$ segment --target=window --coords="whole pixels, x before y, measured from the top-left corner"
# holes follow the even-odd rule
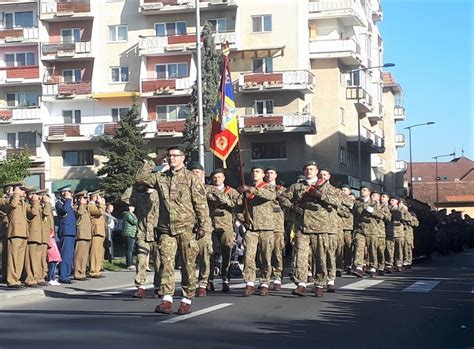
[[[22,107],[37,106],[38,104],[38,97],[37,93],[33,92],[20,92],[16,93],[6,93],[5,98],[7,102],[7,106],[12,107]]]
[[[35,147],[36,147],[36,132],[18,132],[18,145],[20,148]]]
[[[72,29],[62,29],[61,32],[61,41],[64,43],[76,42],[80,42],[81,40],[81,34],[80,29],[76,28]]]
[[[111,42],[123,42],[128,40],[128,26],[126,25],[115,25],[113,26],[109,26],[108,29],[109,29],[108,34],[108,41]]]
[[[179,21],[179,22],[157,23],[155,25],[155,35],[158,36],[181,35],[183,35],[187,34],[187,22],[185,21]]]
[[[114,122],[116,122],[118,121],[125,115],[129,112],[129,108],[112,108],[111,111],[112,118]]]
[[[251,147],[252,151],[252,159],[282,159],[286,158],[286,145],[284,141],[278,142],[253,143],[252,143]]]
[[[339,156],[340,163],[344,165],[347,164],[347,151],[345,147],[340,147]]]
[[[160,64],[155,66],[156,77],[157,79],[174,78],[181,78],[186,77],[189,75],[188,70],[188,64],[186,63],[174,63],[170,64]]]
[[[157,119],[160,120],[164,120],[171,121],[175,120],[186,119],[189,113],[189,109],[187,105],[163,105],[161,106],[157,106],[156,110],[157,114]]]
[[[4,22],[5,28],[10,29],[14,28],[15,27],[33,27],[33,12],[31,11],[27,11],[25,12],[6,13],[4,16]]]
[[[340,124],[345,125],[345,109],[341,107],[340,108]]]
[[[80,124],[81,122],[81,110],[63,110],[62,113],[65,125],[66,124]]]
[[[16,133],[7,133],[7,139],[8,147],[11,148],[15,148],[16,146]]]
[[[274,104],[273,100],[259,100],[255,101],[255,106],[256,114],[273,114],[273,104]]]
[[[82,82],[80,81],[82,80],[81,73],[81,69],[64,69],[62,72],[63,82],[68,83]]]
[[[124,83],[129,82],[129,68],[127,67],[112,67],[111,70],[111,81],[117,83]]]
[[[89,166],[93,165],[93,150],[81,150],[77,151],[63,151],[63,166]]]
[[[6,67],[32,66],[36,64],[35,55],[33,52],[20,52],[22,53],[17,53],[5,54],[5,63]]]
[[[261,15],[259,16],[252,16],[252,26],[253,30],[251,30],[255,33],[260,32],[271,32],[272,30],[272,19],[271,15]]]
[[[208,19],[207,22],[211,25],[213,33],[214,32],[226,32],[227,30],[227,22],[226,18],[221,18],[217,19]]]
[[[273,71],[273,60],[270,56],[266,58],[257,58],[252,60],[252,71],[255,73],[269,73]]]

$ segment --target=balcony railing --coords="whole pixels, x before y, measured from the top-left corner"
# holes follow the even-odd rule
[[[22,153],[20,152],[26,151],[29,155],[31,157],[37,157],[37,147],[34,145],[30,146],[23,146],[11,148],[7,148],[7,157],[12,155],[16,155]]]
[[[22,28],[4,29],[0,29],[0,40],[5,40],[5,42],[16,42],[36,40],[39,38],[39,34],[38,27],[31,27],[27,28]]]
[[[53,15],[66,16],[75,14],[80,13],[90,13],[91,9],[90,4],[90,0],[49,0],[45,1],[41,1],[41,15]]]
[[[373,98],[365,89],[360,86],[348,86],[346,89],[346,98],[351,100],[355,100],[358,107],[358,112],[368,112],[372,110],[373,102]]]
[[[395,137],[395,145],[398,147],[404,147],[405,145],[405,135],[403,134],[396,134]]]
[[[394,116],[395,120],[401,121],[405,120],[406,117],[405,112],[405,108],[400,106],[395,106],[394,109]]]
[[[80,54],[89,54],[91,51],[91,41],[81,41],[79,42],[75,42],[53,43],[46,43],[42,45],[42,54],[45,56],[54,55],[58,58],[62,58],[73,57]]]
[[[170,121],[162,120],[158,120],[157,123],[157,129],[158,135],[162,134],[161,135],[173,133],[180,133],[184,131],[185,127],[185,120],[176,120]]]
[[[179,51],[192,50],[196,48],[196,39],[195,34],[186,34],[182,35],[156,36],[144,37],[139,39],[139,48],[140,54],[150,54],[163,53],[166,51]]]
[[[265,131],[270,132],[274,131],[291,132],[308,132],[312,133],[316,132],[316,120],[313,115],[304,113],[284,113],[282,114],[266,114],[246,115],[239,118],[239,127],[246,132],[263,132]]]
[[[60,83],[43,83],[43,95],[48,96],[53,96],[73,97],[76,95],[84,95],[91,94],[92,90],[91,86],[91,82],[87,82],[67,83],[64,82]]]
[[[192,78],[188,77],[183,78],[169,79],[142,79],[142,93],[166,94],[170,94],[174,93],[178,91],[185,91],[191,89],[193,82]]]
[[[361,130],[361,137],[362,139],[367,141],[372,145],[375,147],[380,148],[384,148],[384,139],[368,129],[364,127]]]
[[[21,81],[28,80],[32,80],[39,79],[39,66],[35,65],[36,66],[31,66],[11,67],[1,68],[0,73],[0,83],[5,83]]]
[[[315,40],[310,42],[310,53],[333,53],[346,52],[350,52],[354,54],[360,54],[361,50],[360,45],[352,39],[337,39],[333,40]]]
[[[305,70],[289,70],[287,71],[279,71],[268,73],[241,73],[239,77],[239,89],[244,92],[264,90],[304,90],[308,92],[314,92],[315,79],[314,75],[309,71]]]
[[[323,18],[335,18],[347,20],[347,25],[367,25],[367,17],[359,1],[355,0],[338,0],[336,1],[323,1],[309,2],[309,6],[310,18],[314,19]]]
[[[162,10],[167,11],[188,10],[194,8],[195,2],[194,0],[140,0],[139,12],[141,12],[144,14],[154,14]],[[207,3],[211,5],[234,5],[234,0],[198,0],[202,3]],[[175,8],[178,7],[178,9]]]
[[[402,160],[397,160],[395,163],[395,169],[402,171],[406,170],[407,169],[407,165],[406,161]]]
[[[16,107],[6,108],[0,109],[0,121],[7,121],[9,122],[14,121],[18,121],[41,120],[41,113],[39,107],[35,106],[36,107]]]

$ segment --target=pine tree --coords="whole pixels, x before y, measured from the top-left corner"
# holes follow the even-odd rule
[[[147,152],[146,147],[148,143],[143,136],[144,125],[142,126],[137,104],[135,97],[129,112],[121,117],[116,134],[112,137],[103,136],[100,141],[103,153],[108,159],[103,166],[98,172],[98,176],[105,176],[101,183],[108,199],[113,202],[117,202],[120,198],[123,192],[134,183],[134,178],[137,170],[142,164]]]
[[[29,168],[31,167],[32,162],[30,159],[28,150],[22,150],[20,153],[14,154],[7,157],[7,159],[0,163],[0,184],[4,184],[9,182],[18,181],[24,181],[30,174]]]
[[[209,145],[209,138],[211,127],[212,118],[214,114],[213,110],[215,106],[218,94],[220,79],[220,58],[216,50],[211,24],[206,23],[203,28],[201,35],[203,43],[201,52],[202,80],[202,92],[203,114],[205,140],[204,142],[206,149]],[[185,129],[183,133],[183,143],[186,147],[188,153],[192,154],[198,152],[198,104],[197,83],[195,82],[192,88],[192,93],[190,98],[189,113],[185,125]]]

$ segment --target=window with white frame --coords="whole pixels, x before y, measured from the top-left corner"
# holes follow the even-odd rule
[[[286,143],[283,141],[278,141],[276,142],[265,142],[253,143],[251,144],[252,158],[253,160],[270,159],[282,159],[286,158]]]
[[[32,66],[36,64],[36,60],[35,53],[33,52],[21,52],[17,53],[9,53],[5,54],[5,63],[6,67]]]
[[[64,121],[64,124],[80,124],[81,122],[81,110],[63,110],[62,113]]]
[[[68,150],[63,152],[63,166],[89,166],[93,165],[94,161],[94,155],[93,150]]]
[[[62,74],[63,82],[68,83],[73,83],[80,82],[82,81],[81,70],[82,69],[64,69],[63,71],[62,69]]]
[[[125,66],[120,66],[122,67],[111,67],[111,82],[116,83],[125,83],[129,82],[129,68]]]
[[[182,35],[187,35],[187,22],[185,21],[176,21],[178,22],[156,23],[155,24],[155,35],[158,36]]]
[[[270,15],[259,15],[257,16],[252,16],[252,30],[254,33],[263,32],[271,32],[272,30],[272,16]]]
[[[211,25],[213,33],[214,32],[226,32],[227,30],[227,19],[225,18],[220,18],[216,19],[208,19],[207,22]]]
[[[6,92],[5,97],[7,104],[7,106],[12,107],[23,107],[38,106],[38,94],[35,92],[17,92],[15,93],[7,93]]]
[[[156,107],[157,119],[159,120],[170,121],[186,119],[189,113],[189,109],[188,105],[162,105]]]
[[[256,101],[255,102],[255,108],[256,114],[273,114],[274,101],[272,100],[258,100]]]
[[[16,133],[7,133],[7,146],[10,148],[16,148]]]
[[[33,12],[31,11],[25,11],[23,12],[5,13],[4,16],[4,24],[5,28],[10,29],[14,28],[15,27],[21,27],[26,28],[35,26],[34,25],[34,19]]]
[[[61,42],[65,43],[76,42],[80,42],[81,40],[81,32],[79,28],[71,28],[69,29],[61,29]]]
[[[121,120],[123,116],[124,116],[128,113],[130,109],[127,107],[123,107],[125,108],[112,108],[111,110],[112,120],[115,122],[117,122]]]
[[[126,42],[128,39],[128,26],[126,25],[113,25],[108,27],[108,41],[111,42]]]
[[[37,144],[37,137],[36,132],[27,131],[25,132],[18,132],[18,148],[35,147]]]
[[[171,63],[169,64],[157,64],[155,67],[156,79],[176,78],[181,78],[189,76],[188,63]]]
[[[252,61],[252,71],[255,73],[269,73],[273,71],[273,60],[270,56],[265,58],[254,58]]]

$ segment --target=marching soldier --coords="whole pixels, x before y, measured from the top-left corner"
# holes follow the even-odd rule
[[[137,174],[136,181],[145,183],[158,191],[160,202],[157,235],[159,249],[162,261],[162,269],[160,287],[160,293],[163,297],[162,302],[154,311],[171,315],[173,303],[173,296],[175,289],[174,269],[175,265],[175,258],[177,250],[181,267],[183,297],[177,314],[187,314],[191,312],[191,303],[195,293],[196,282],[195,273],[195,263],[198,252],[198,240],[211,232],[211,226],[205,190],[201,180],[184,166],[185,154],[184,146],[178,145],[167,148],[167,157],[170,168],[166,171],[161,173],[152,173],[155,164],[150,161],[146,162]]]
[[[389,203],[391,219],[387,225],[386,234],[386,269],[388,274],[392,273],[394,266],[400,271],[402,271],[403,245],[403,241],[404,237],[402,219],[403,221],[403,214],[399,206],[400,199],[397,197],[391,197]]]
[[[404,231],[404,238],[403,269],[411,269],[412,265],[413,258],[414,240],[414,228],[419,227],[419,222],[415,214],[407,210],[404,215],[403,223]],[[403,205],[402,210],[403,212],[405,208]]]
[[[326,224],[329,219],[329,212],[327,208],[329,205],[337,207],[338,202],[338,198],[330,194],[330,190],[327,182],[323,179],[318,177],[319,168],[314,160],[306,163],[303,169],[305,177],[304,181],[292,185],[281,195],[281,202],[284,207],[294,213],[295,217],[296,243],[296,259],[295,282],[298,286],[292,293],[299,296],[304,296],[306,291],[306,285],[308,270],[308,255],[311,248],[313,257],[312,260],[315,265],[315,296],[322,297],[324,293],[324,288],[327,284],[327,251],[329,244],[328,234],[329,230]]]
[[[280,196],[286,189],[285,187],[276,183],[278,175],[276,167],[270,167],[265,170],[265,181],[275,187],[276,194],[276,198],[273,202],[274,230],[274,245],[272,255],[272,263],[273,285],[273,290],[277,291],[281,290],[284,265],[285,239],[285,213],[281,207],[279,201]]]
[[[74,279],[78,281],[83,281],[87,280],[87,269],[89,262],[89,253],[91,245],[92,235],[92,219],[89,207],[94,210],[94,204],[88,202],[88,192],[84,190],[75,194],[74,197],[76,201],[75,209],[77,230],[75,254],[74,261]]]
[[[90,251],[90,278],[106,278],[101,272],[105,254],[105,249],[104,245],[107,229],[105,219],[105,199],[101,197],[101,191],[98,190],[90,193],[90,205],[89,203],[88,208],[91,218],[92,231],[91,229],[92,237]]]
[[[343,266],[347,274],[351,273],[352,260],[353,256],[352,250],[353,228],[354,221],[352,212],[355,199],[349,186],[344,184],[341,188],[341,205],[338,206],[338,213],[340,217],[341,221],[341,225],[343,232],[343,238],[344,242],[343,251]]]
[[[246,250],[244,266],[244,271],[246,287],[244,292],[244,296],[251,296],[255,290],[256,264],[257,250],[259,251],[261,260],[260,281],[260,296],[267,296],[272,271],[271,260],[274,241],[273,202],[276,198],[275,188],[264,181],[264,168],[260,166],[254,166],[251,170],[252,186],[246,185],[239,186],[239,191],[244,195],[247,202],[245,223],[247,231],[244,240]]]
[[[211,258],[211,271],[209,284],[213,290],[213,279],[214,275],[213,271],[218,250],[222,257],[221,273],[222,281],[222,292],[230,292],[229,284],[230,278],[231,255],[235,240],[233,227],[235,210],[241,203],[241,195],[234,189],[225,185],[225,175],[223,169],[216,169],[211,174],[211,185],[206,186],[207,195],[207,199],[209,207],[213,230],[212,237],[214,254]]]
[[[391,216],[390,211],[388,207],[388,202],[389,198],[388,194],[384,193],[380,194],[376,192],[372,192],[371,198],[376,204],[383,218],[376,217],[376,222],[378,230],[377,255],[377,264],[378,262],[377,271],[378,275],[384,275],[385,265],[386,236],[386,224],[391,221]]]

